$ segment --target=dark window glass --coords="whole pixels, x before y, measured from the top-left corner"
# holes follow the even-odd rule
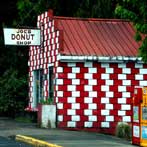
[[[54,85],[53,78],[54,80],[53,73],[53,67],[51,67],[53,66],[49,67],[49,98],[53,100],[53,95],[54,89]]]

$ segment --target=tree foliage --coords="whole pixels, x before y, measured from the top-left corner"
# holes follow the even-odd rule
[[[115,13],[119,16],[124,19],[128,19],[133,22],[134,28],[136,29],[136,33],[135,37],[136,41],[141,41],[141,45],[139,49],[139,56],[141,56],[144,62],[147,62],[147,1],[145,0],[121,0],[115,10]]]
[[[25,96],[27,91],[26,90],[26,81],[27,83],[26,77],[20,77],[18,76],[18,72],[12,68],[11,68],[7,70],[6,71],[0,78],[0,113],[1,115],[6,114],[9,116],[13,116],[14,117],[16,113],[21,112],[19,111],[24,111],[25,103],[26,103],[25,99],[24,95]]]
[[[92,0],[94,1],[88,0],[82,0],[74,16],[84,17],[95,18],[93,17],[98,18],[112,18],[114,17],[114,13],[115,5],[117,1],[115,0]]]
[[[72,16],[81,17],[86,17],[113,18],[114,16],[114,11],[117,1],[118,0],[92,0],[94,1],[88,0],[45,0],[38,0],[38,2],[37,2],[33,0],[18,0],[17,4],[18,12],[18,16],[19,16],[17,21],[15,21],[15,25],[26,25],[31,26],[36,24],[36,20],[37,16],[45,11],[48,11],[48,9],[53,9],[55,15],[66,16],[74,17]]]

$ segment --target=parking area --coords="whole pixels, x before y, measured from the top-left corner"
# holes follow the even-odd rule
[[[72,131],[57,129],[46,129],[38,128],[36,124],[30,123],[19,123],[11,119],[2,119],[1,117],[0,122],[0,135],[1,137],[10,138],[13,136],[13,137],[19,134],[19,135],[23,135],[35,138],[36,139],[42,140],[50,143],[65,147],[109,147],[131,147],[135,146],[131,144],[131,141],[129,141],[122,139],[118,138],[114,136],[102,134],[96,132],[76,131]]]

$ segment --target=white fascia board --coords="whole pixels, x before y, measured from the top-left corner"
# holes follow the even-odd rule
[[[134,57],[118,56],[111,57],[107,56],[73,56],[61,55],[57,57],[59,58],[58,59],[62,62],[79,62],[90,61],[105,62],[117,62],[121,63],[120,62],[132,61],[136,62],[135,61],[140,63],[144,63],[142,62],[142,58],[140,57]]]

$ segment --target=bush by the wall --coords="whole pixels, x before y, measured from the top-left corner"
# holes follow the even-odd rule
[[[132,130],[131,127],[128,123],[124,122],[120,122],[117,124],[116,131],[116,136],[122,138],[124,138],[130,140],[131,138],[131,136],[132,132],[131,134]]]

